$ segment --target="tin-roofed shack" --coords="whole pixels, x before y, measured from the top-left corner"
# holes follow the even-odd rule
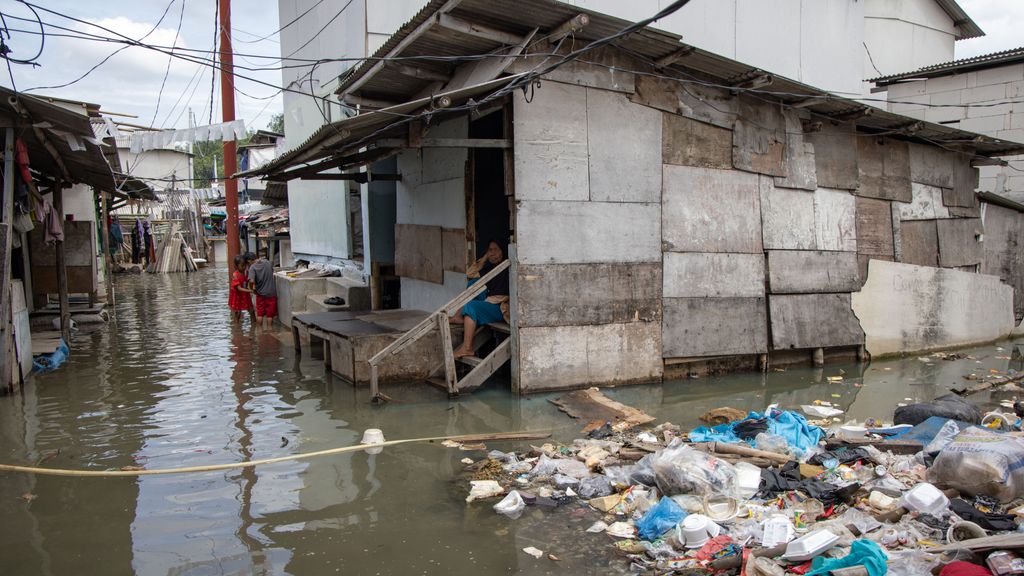
[[[575,49],[617,33],[631,23],[560,3],[540,0],[513,3],[466,0],[455,3],[432,2],[365,63],[340,81],[339,95],[364,113],[329,125],[258,172],[273,180],[395,181],[393,192],[366,198],[368,237],[385,239],[366,248],[372,260],[394,261],[402,308],[432,314],[410,334],[386,336],[399,344],[369,359],[370,366],[409,361],[397,351],[436,322],[442,332],[466,284],[465,270],[493,238],[509,241],[512,283],[507,350],[514,389],[521,392],[654,381],[682,375],[949,347],[1008,336],[1014,328],[1014,286],[978,271],[986,250],[975,166],[1024,150],[1024,146],[870,108],[681,43],[674,35],[647,27],[569,60],[568,34]],[[435,351],[423,364],[444,365],[449,392],[462,389],[451,365]],[[418,54],[491,55],[452,64],[412,58]],[[283,294],[294,280],[281,275]]]

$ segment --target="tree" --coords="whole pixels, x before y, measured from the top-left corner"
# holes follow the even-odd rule
[[[271,118],[267,125],[267,130],[280,134],[284,134],[285,129],[284,122],[284,117],[283,113],[279,113],[271,116]]]
[[[223,142],[219,140],[212,140],[208,141],[196,141],[193,146],[193,188],[210,188],[214,175],[214,161],[216,161],[216,176],[221,179],[225,178],[223,158]],[[251,140],[253,132],[249,132],[246,137],[237,141],[238,146],[246,144]]]

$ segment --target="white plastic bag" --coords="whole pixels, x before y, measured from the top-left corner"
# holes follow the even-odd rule
[[[526,506],[525,502],[517,490],[512,490],[505,498],[493,506],[493,509],[500,514],[502,514],[514,520],[519,518]]]
[[[650,461],[658,489],[665,495],[696,494],[703,496],[721,495],[736,498],[736,470],[730,463],[682,444],[675,444],[650,456]]]

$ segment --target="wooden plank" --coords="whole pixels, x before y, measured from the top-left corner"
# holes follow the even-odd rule
[[[664,302],[663,339],[663,357],[675,358],[767,353],[767,327],[765,298],[666,298]]]
[[[775,177],[774,182],[775,186],[781,188],[791,188],[805,190],[812,192],[817,189],[817,181],[814,145],[805,140],[800,112],[790,109],[783,110],[786,144],[784,159],[786,177]]]
[[[856,201],[856,218],[857,252],[861,254],[869,255],[891,260],[894,253],[894,247],[891,208],[889,202],[882,200],[858,197]]]
[[[656,418],[638,409],[626,405],[611,399],[606,396],[596,388],[589,388],[568,393],[550,401],[570,417],[588,422],[599,420],[612,423],[613,430],[626,430],[641,425],[653,422]]]
[[[770,293],[777,294],[851,292],[860,289],[858,270],[857,254],[852,252],[798,251],[767,251]]]
[[[70,331],[70,314],[68,298],[68,283],[64,240],[57,240],[54,246],[55,250],[55,259],[60,315],[60,329],[62,337],[69,347],[71,346]],[[59,184],[52,194],[53,200],[53,207],[60,222],[66,226],[63,208],[63,193]],[[2,256],[9,259],[9,253]]]
[[[936,220],[915,220],[901,222],[901,262],[911,264],[934,267],[938,265],[939,250]]]
[[[666,252],[664,256],[664,282],[662,291],[665,298],[733,297],[760,297],[764,296],[765,263],[763,254],[676,253]]]
[[[472,148],[503,149],[512,148],[512,141],[507,139],[458,138],[422,138],[419,148]]]
[[[970,165],[970,157],[962,154],[957,154],[957,161],[954,165],[954,181],[952,187],[943,191],[943,201],[945,205],[966,208],[977,206],[977,199],[975,193],[979,184],[979,170]]]
[[[940,188],[953,188],[955,179],[955,165],[959,160],[957,153],[936,146],[916,143],[909,143],[909,156],[912,182],[918,183]]]
[[[520,326],[595,325],[622,322],[661,320],[662,268],[660,263],[614,264],[585,264],[519,265],[517,308]]]
[[[908,142],[887,138],[861,137],[856,139],[859,176],[859,186],[856,191],[857,195],[863,197],[910,202],[912,198],[909,151]]]
[[[939,253],[939,266],[947,267],[971,266],[981,263],[983,246],[980,240],[983,230],[980,219],[946,219],[936,221]]]
[[[396,260],[395,266],[397,275],[403,277],[414,278],[437,284],[443,284],[442,228],[438,226],[427,226],[411,224],[395,224]]]
[[[846,190],[819,188],[814,194],[815,241],[817,249],[821,250],[857,252],[856,214],[856,197]]]
[[[733,130],[733,165],[736,169],[768,175],[784,177],[788,175],[784,161],[786,152],[786,125],[780,107],[747,97],[739,97],[739,115]]]
[[[445,378],[447,385],[449,394],[454,394],[458,392],[457,383],[457,374],[453,351],[453,346],[448,314],[436,314],[437,322],[441,337],[442,353],[444,358]]]
[[[821,131],[805,135],[805,140],[814,145],[817,183],[819,187],[854,190],[859,186],[859,172],[857,155],[853,152],[857,147],[857,134],[853,122],[824,122]]]
[[[916,220],[931,220],[950,217],[949,209],[943,203],[944,191],[939,187],[913,182],[912,187],[912,200],[911,204],[899,203],[895,204],[898,208],[899,219],[903,221]]]
[[[864,333],[851,307],[851,299],[849,294],[803,294],[799,295],[774,295],[769,297],[769,308],[773,349],[801,349],[860,345],[864,343]]]
[[[761,213],[759,176],[745,172],[719,170],[697,167],[665,165],[663,199],[661,208],[662,220],[661,247],[666,251],[689,252],[762,253]]]
[[[524,264],[547,264],[621,262],[660,262],[662,250],[661,220],[662,208],[660,203],[519,201],[516,213],[518,260]]]
[[[779,188],[775,187],[770,177],[760,177],[761,197],[761,221],[763,233],[763,246],[765,250],[812,250],[816,248],[816,231],[814,201],[815,195],[805,191]]]
[[[589,200],[589,168],[588,147],[587,92],[585,88],[552,82],[537,90],[529,102],[518,92],[513,102],[515,124],[514,137],[514,159],[517,200]]]
[[[662,188],[662,114],[647,107],[632,103],[625,95],[602,90],[587,89],[587,121],[589,168],[589,200],[615,202],[660,202]],[[622,142],[630,142],[629,146],[622,146]]]
[[[466,229],[458,229],[442,228],[442,270],[465,273],[467,268],[467,261],[468,255],[467,250]]]
[[[461,380],[457,383],[457,389],[459,393],[472,391],[478,388],[510,359],[510,347],[511,343],[510,339],[505,339],[484,359],[478,364]]]
[[[732,169],[732,134],[729,130],[673,114],[663,114],[662,141],[662,162],[669,164],[724,169]]]
[[[635,74],[625,71],[634,68],[632,57],[617,48],[605,47],[587,52],[586,62],[570,61],[545,74],[544,78],[551,81],[577,85],[630,94],[635,92]],[[539,66],[550,64],[552,60],[551,48],[544,43],[538,43],[534,46],[542,53],[524,55],[511,63],[506,70],[510,75],[533,71]],[[536,91],[537,95],[552,84],[548,82]],[[566,54],[570,48],[566,44],[558,54]]]

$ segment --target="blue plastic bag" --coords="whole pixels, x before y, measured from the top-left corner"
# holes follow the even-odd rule
[[[648,510],[646,514],[636,523],[637,533],[643,540],[653,541],[675,526],[688,515],[674,500],[664,495],[657,505]]]
[[[33,371],[43,373],[55,370],[66,360],[70,352],[66,343],[61,339],[58,346],[54,352],[49,354],[44,354],[38,355],[33,358]]]
[[[818,557],[813,560],[812,571],[808,572],[806,576],[813,576],[826,575],[837,569],[858,566],[864,566],[869,576],[884,576],[887,572],[887,557],[880,545],[873,541],[860,539],[852,542],[850,554],[842,558],[830,558]]]

